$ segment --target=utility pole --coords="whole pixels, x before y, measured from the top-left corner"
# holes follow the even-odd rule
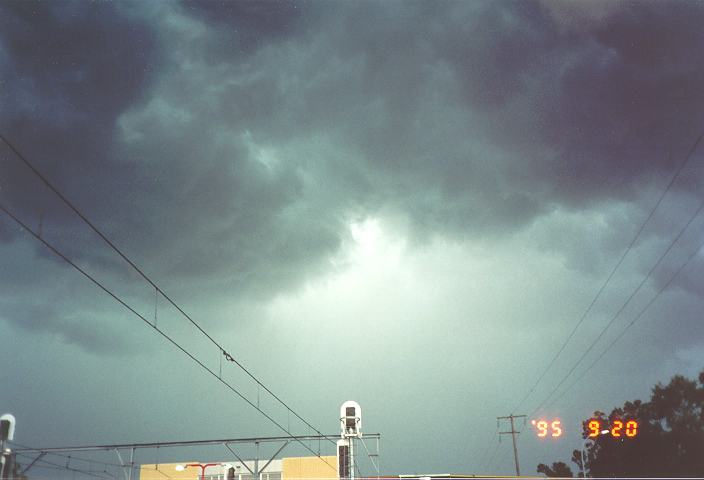
[[[508,434],[512,434],[512,439],[514,455],[515,464],[516,472],[516,476],[520,476],[520,470],[517,450],[516,441],[516,434],[519,434],[520,432],[515,430],[514,423],[514,419],[519,418],[526,418],[526,415],[515,415],[511,414],[508,416],[497,417],[497,423],[502,419],[509,419],[510,421],[511,430],[504,432],[499,432],[499,435]]]

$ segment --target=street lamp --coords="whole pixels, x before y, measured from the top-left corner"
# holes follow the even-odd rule
[[[182,465],[178,465],[174,468],[178,471],[184,471],[186,468],[191,467],[197,467],[201,468],[201,477],[200,475],[201,480],[205,480],[205,470],[207,467],[214,466],[223,465],[220,463],[209,463],[205,464],[197,463],[194,463],[190,464]]]
[[[587,479],[586,478],[586,462],[585,457],[586,459],[585,451],[587,442],[591,440],[591,438],[587,437],[583,443],[581,451],[582,469],[583,478]],[[599,432],[600,435],[602,435],[610,433],[609,429],[604,429]]]

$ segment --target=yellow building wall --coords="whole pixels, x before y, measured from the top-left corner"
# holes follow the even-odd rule
[[[282,463],[282,480],[308,480],[315,479],[319,480],[328,479],[337,479],[337,461],[336,456],[324,456],[320,457],[301,457],[283,458]]]
[[[177,471],[176,466],[180,464],[183,465],[190,463],[198,463],[189,461],[170,464],[143,464],[140,466],[139,477],[140,480],[165,480],[169,479],[180,480],[193,480],[200,477],[201,469],[196,467],[191,467],[187,468],[183,471]],[[206,469],[206,475],[212,473],[210,469]]]

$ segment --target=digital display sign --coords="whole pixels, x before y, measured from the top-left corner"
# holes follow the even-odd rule
[[[587,431],[587,438],[595,438],[601,435],[609,435],[614,438],[632,438],[637,436],[639,431],[639,423],[635,420],[614,420],[609,424],[596,419],[591,419],[586,423]],[[543,419],[535,420],[530,421],[535,428],[536,437],[543,438],[549,437],[554,438],[560,438],[563,434],[563,426],[560,419]]]
[[[535,426],[537,432],[537,436],[543,438],[548,436],[553,437],[560,437],[562,433],[561,421],[559,419],[555,419],[549,422],[546,420],[532,420],[531,424]]]
[[[604,430],[608,430],[608,434],[615,438],[626,436],[631,438],[637,436],[639,424],[634,420],[621,421],[623,420],[614,420],[611,424],[609,429],[607,425],[603,425],[599,420],[593,419],[588,422],[588,438],[594,438],[600,435],[603,427]]]

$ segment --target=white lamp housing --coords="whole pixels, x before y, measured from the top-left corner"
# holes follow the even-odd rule
[[[11,414],[5,414],[0,417],[0,440],[5,441],[13,441],[14,437],[15,427],[16,422],[15,417]]]
[[[353,401],[347,401],[342,404],[340,411],[341,433],[342,438],[355,437],[362,438],[362,421],[361,408],[357,402]]]

